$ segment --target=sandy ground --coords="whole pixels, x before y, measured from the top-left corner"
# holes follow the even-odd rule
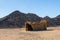
[[[52,27],[46,28],[49,30],[43,31],[36,31],[38,32],[34,31],[35,32],[31,31],[26,31],[28,32],[24,31],[24,28],[22,32],[22,29],[17,28],[11,29],[0,29],[0,40],[60,40],[60,26],[58,27]]]

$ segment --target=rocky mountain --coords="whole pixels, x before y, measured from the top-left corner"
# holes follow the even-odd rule
[[[60,15],[56,16],[58,17],[51,18],[47,16],[42,19],[48,20],[47,21],[47,25],[50,26],[56,26],[60,25]]]
[[[21,12],[17,10],[13,12],[6,16],[2,18],[0,18],[0,28],[17,28],[15,27],[19,28],[23,27],[25,23],[25,22],[29,21],[34,22],[42,20],[40,19],[45,19],[47,21],[47,25],[50,26],[56,26],[60,25],[60,15],[56,16],[58,17],[50,18],[49,16],[43,17],[45,18],[40,17],[35,14],[31,13],[26,13],[28,14],[24,13]]]
[[[55,26],[56,25],[55,20],[56,19],[51,18],[47,16],[42,19],[45,19],[47,21],[47,25],[50,26]]]
[[[0,28],[14,28],[19,27],[17,28],[22,27],[23,27],[26,21],[30,21],[34,22],[39,21],[43,18],[36,16],[38,15],[36,15],[32,13],[30,13],[26,14],[21,12],[17,10],[13,12],[5,17],[1,18],[0,21]]]
[[[56,23],[56,25],[60,25],[60,15],[58,15],[58,16],[54,18],[54,19]]]

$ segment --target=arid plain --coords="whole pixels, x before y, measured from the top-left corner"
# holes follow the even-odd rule
[[[0,29],[0,40],[60,40],[60,26],[56,27],[48,27],[46,31],[28,31],[26,32],[24,28],[19,29],[21,28],[16,28],[8,29],[10,28],[6,29]]]

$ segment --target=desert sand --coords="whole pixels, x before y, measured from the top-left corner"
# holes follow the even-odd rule
[[[48,27],[46,31],[26,31],[28,32],[24,31],[25,29],[16,28],[8,29],[10,28],[6,29],[0,29],[0,40],[60,40],[60,26],[56,27]]]

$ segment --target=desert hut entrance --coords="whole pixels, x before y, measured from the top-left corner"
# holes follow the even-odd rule
[[[38,31],[47,30],[47,24],[46,20],[42,20],[38,22],[26,22],[25,25],[26,31]]]
[[[28,23],[24,24],[26,25],[26,31],[33,31],[33,30],[32,26]]]

